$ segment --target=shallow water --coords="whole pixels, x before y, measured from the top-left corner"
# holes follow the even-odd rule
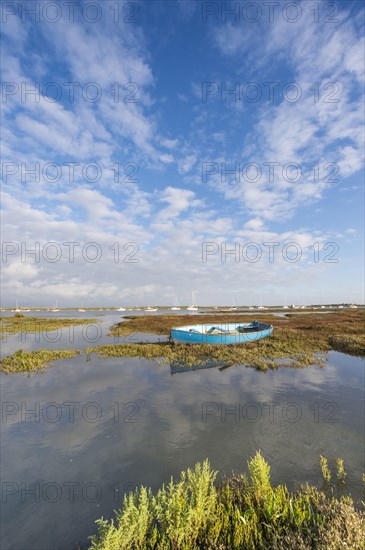
[[[54,319],[67,317],[85,319],[94,319],[96,322],[89,322],[85,325],[76,325],[68,327],[61,327],[57,330],[51,331],[42,330],[35,333],[28,333],[22,332],[18,334],[11,335],[7,334],[2,337],[1,356],[11,354],[20,349],[24,351],[30,351],[40,349],[77,349],[84,350],[87,348],[102,345],[124,343],[168,341],[168,337],[159,335],[136,333],[126,336],[112,337],[108,336],[109,329],[114,324],[123,320],[125,316],[120,313],[115,311],[104,314],[97,312],[81,313],[83,312],[59,312],[57,315],[50,312],[39,312],[27,313],[26,315],[34,317],[45,317]],[[136,311],[135,315],[144,313]]]
[[[271,464],[273,483],[286,482],[292,489],[301,482],[321,483],[319,454],[326,454],[333,469],[336,457],[343,457],[348,475],[347,487],[356,500],[362,498],[361,475],[364,470],[363,361],[332,351],[325,368],[311,367],[303,369],[282,368],[264,373],[242,366],[233,366],[221,371],[215,368],[172,374],[169,365],[159,365],[151,361],[130,358],[86,359],[85,355],[57,362],[45,372],[29,376],[11,375],[1,377],[3,409],[2,420],[2,549],[70,550],[78,544],[87,545],[87,536],[95,531],[95,519],[102,516],[109,518],[120,504],[123,493],[142,483],[157,488],[184,469],[207,457],[220,475],[246,470],[246,462],[259,448]],[[104,317],[103,332],[108,328],[112,315]],[[4,346],[7,354],[16,343],[8,340]],[[30,340],[29,349],[46,346]],[[80,334],[75,340],[75,347],[81,348]]]

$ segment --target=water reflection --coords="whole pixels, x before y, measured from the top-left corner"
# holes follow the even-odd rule
[[[343,458],[348,472],[347,485],[355,498],[362,498],[361,475],[364,469],[363,360],[332,352],[324,368],[310,367],[302,369],[283,368],[262,372],[240,365],[228,365],[218,362],[189,367],[185,364],[160,365],[153,361],[126,357],[101,359],[93,353],[88,363],[85,355],[57,362],[45,372],[25,376],[17,375],[0,376],[3,407],[1,456],[3,481],[11,483],[3,503],[1,549],[12,550],[24,548],[71,550],[79,543],[86,544],[86,537],[95,531],[95,519],[102,516],[110,518],[120,505],[124,492],[140,484],[157,488],[184,469],[208,457],[220,476],[247,469],[245,461],[259,449],[270,462],[273,481],[286,483],[293,487],[300,482],[320,483],[319,453],[326,454],[334,472],[336,457]],[[39,490],[39,496],[22,491],[22,485],[27,490]],[[60,498],[52,500],[56,489],[61,489]],[[182,375],[172,377],[173,371]],[[69,493],[73,486],[73,500]],[[107,328],[110,320],[105,315]]]
[[[205,369],[216,368],[220,371],[224,370],[228,368],[234,364],[225,361],[219,360],[212,358],[202,358],[200,362],[192,365],[182,360],[171,361],[170,366],[171,374],[190,372]]]

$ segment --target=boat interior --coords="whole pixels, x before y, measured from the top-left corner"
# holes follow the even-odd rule
[[[230,323],[222,325],[192,325],[188,326],[176,327],[175,330],[177,330],[199,334],[222,335],[247,333],[256,332],[261,330],[265,330],[270,327],[259,322],[255,321],[251,323]]]

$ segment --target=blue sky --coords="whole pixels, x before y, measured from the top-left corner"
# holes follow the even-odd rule
[[[364,7],[362,2],[319,2],[315,12],[313,2],[279,2],[272,13],[264,2],[197,2],[188,0],[157,2],[73,2],[73,16],[63,2],[2,2],[2,98],[3,116],[2,151],[3,305],[58,305],[128,305],[190,303],[193,289],[199,304],[253,304],[303,303],[363,301],[363,195]],[[37,84],[40,94],[26,93]],[[276,243],[270,258],[268,243]],[[39,256],[25,253],[33,248]],[[234,247],[236,254],[223,254]]]

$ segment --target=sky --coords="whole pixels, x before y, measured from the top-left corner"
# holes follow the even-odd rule
[[[199,305],[305,304],[354,302],[363,303],[364,153],[364,5],[361,1],[311,2],[205,2],[189,0],[47,2],[2,2],[2,306],[86,306],[114,306],[191,304],[193,290]]]

